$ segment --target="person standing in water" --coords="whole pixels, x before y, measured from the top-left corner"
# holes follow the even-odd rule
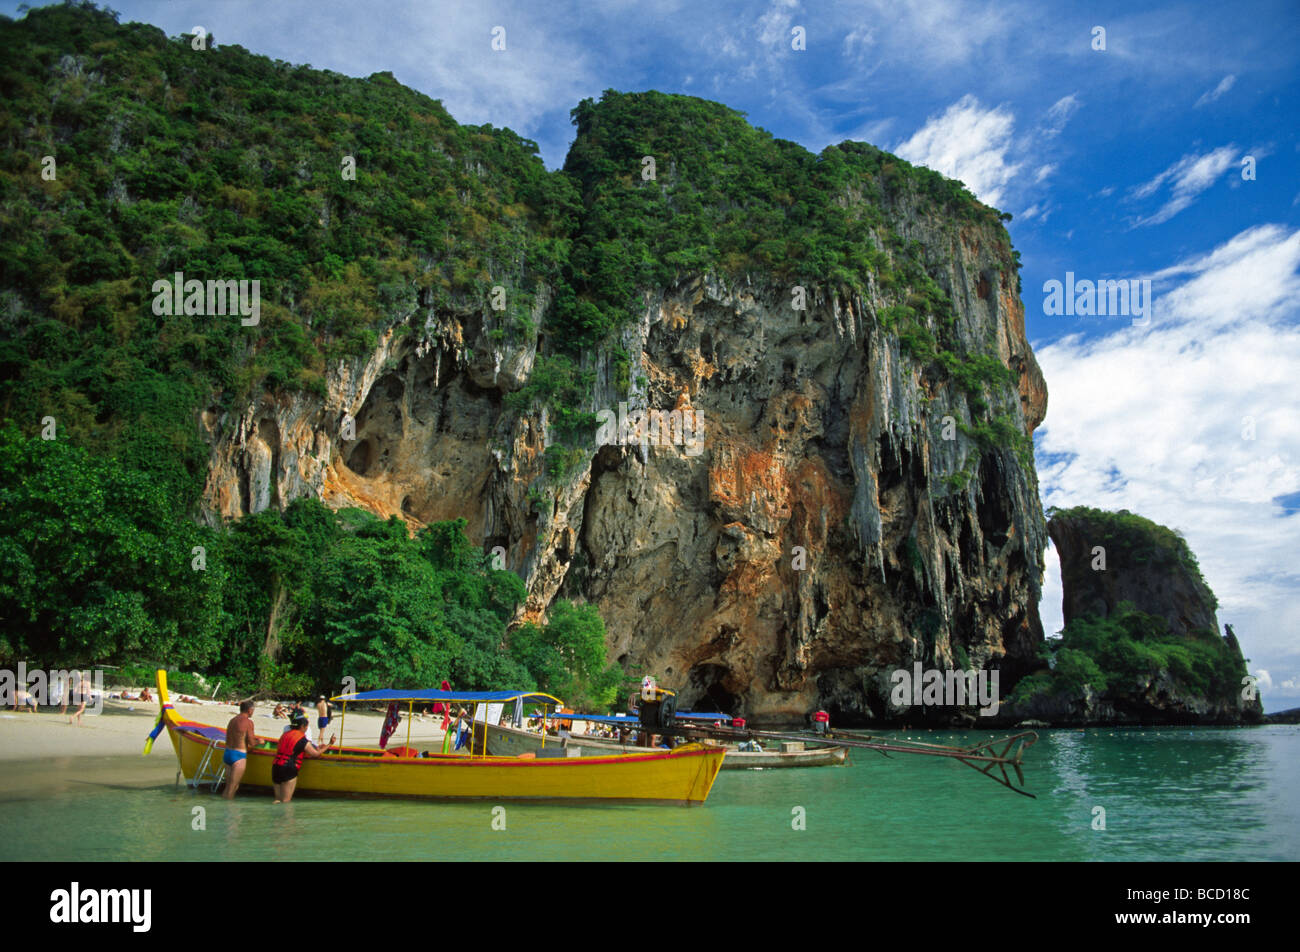
[[[247,752],[250,747],[256,745],[257,741],[252,715],[255,707],[253,700],[241,702],[240,713],[229,722],[226,734],[226,744],[223,762],[228,770],[227,784],[223,796],[226,800],[233,799],[238,789],[247,764]]]
[[[304,758],[318,758],[324,753],[309,741],[306,733],[309,723],[305,716],[299,716],[294,721],[290,730],[285,732],[280,738],[272,768],[272,778],[275,795],[275,803],[287,803],[291,801],[296,785],[296,781]],[[331,737],[331,745],[335,737]]]

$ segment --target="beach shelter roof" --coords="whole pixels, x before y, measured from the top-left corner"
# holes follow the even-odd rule
[[[571,713],[555,713],[556,719],[583,721],[598,723],[627,725],[636,726],[640,724],[639,718],[626,714],[612,715],[598,715]],[[732,720],[731,716],[714,713],[679,712],[674,715],[678,720],[694,720],[712,722],[717,721],[728,722]]]
[[[385,689],[363,692],[358,692],[336,696],[332,700],[337,702],[398,701],[466,703],[503,703],[511,701],[557,706],[562,703],[559,699],[547,694],[534,692],[505,691],[472,692],[425,689]]]

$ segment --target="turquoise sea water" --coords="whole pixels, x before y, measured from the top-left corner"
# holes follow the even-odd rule
[[[457,860],[1300,860],[1300,725],[1248,729],[1199,729],[1044,731],[1026,757],[1026,776],[1035,800],[1015,795],[954,761],[854,751],[846,768],[721,772],[706,805],[695,808],[615,805],[573,806],[503,802],[505,830],[493,830],[493,803],[301,798],[284,808],[255,793],[232,802],[174,787],[175,760],[164,746],[152,756],[64,759],[0,764],[0,861],[47,860]],[[968,743],[987,734],[910,732],[892,735],[939,743]],[[1105,809],[1105,830],[1094,829],[1095,806]],[[195,807],[202,807],[205,829],[196,829]],[[793,829],[801,806],[806,829]]]

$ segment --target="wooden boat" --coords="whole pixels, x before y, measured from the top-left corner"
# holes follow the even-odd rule
[[[843,765],[847,759],[848,750],[844,747],[836,746],[792,751],[745,751],[728,748],[723,764],[723,769],[783,768],[798,767],[831,766]]]
[[[537,732],[500,725],[487,725],[487,748],[489,753],[504,756],[516,756],[545,749],[561,749],[581,757],[605,756],[614,751],[637,751],[646,749],[624,744],[611,738],[576,736],[565,738],[541,735]],[[726,746],[722,769],[786,768],[843,765],[847,758],[847,748],[838,746],[783,752],[778,750],[756,751],[744,751]],[[483,723],[475,723],[476,741],[481,743]]]
[[[596,757],[539,756],[536,752],[522,756],[495,756],[486,752],[416,752],[408,742],[396,751],[342,746],[329,749],[323,757],[303,760],[295,794],[386,796],[432,798],[603,800],[689,804],[704,803],[723,761],[723,749],[694,743],[669,751],[608,752]],[[169,703],[165,670],[157,671],[157,682],[161,712],[154,736],[165,726],[177,756],[181,772],[191,783],[219,782],[226,729],[183,719]],[[344,695],[334,699],[339,702],[382,701],[464,703],[558,703],[553,697],[523,692],[483,692],[389,691]],[[249,751],[240,788],[270,788],[275,742],[266,737],[262,746]]]

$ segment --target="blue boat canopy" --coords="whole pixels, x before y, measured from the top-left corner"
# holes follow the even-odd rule
[[[541,704],[558,707],[562,703],[559,699],[544,693],[509,691],[481,692],[465,692],[432,690],[408,690],[386,689],[340,695],[331,699],[336,702],[403,701],[461,703],[503,703],[513,701],[521,701],[526,704]]]
[[[554,720],[570,720],[599,723],[625,725],[635,727],[640,725],[639,718],[627,714],[611,715],[597,715],[554,712],[550,717]],[[732,718],[726,715],[714,713],[679,712],[674,715],[677,720],[689,720],[713,722],[717,721],[730,722]]]

